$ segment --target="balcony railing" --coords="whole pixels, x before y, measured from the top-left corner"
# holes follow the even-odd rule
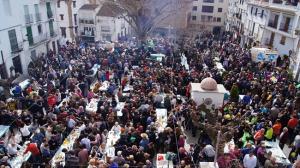
[[[44,41],[47,40],[48,36],[46,33],[41,33],[43,34],[39,34],[39,35],[34,37],[33,40],[34,38],[34,44],[36,44]]]
[[[13,45],[11,45],[11,52],[14,53],[21,52],[23,49],[23,42],[19,42]]]
[[[281,5],[294,7],[298,5],[298,2],[297,1],[289,0],[250,0],[250,3],[252,3],[264,5],[277,5],[275,6]]]
[[[41,21],[41,13],[35,13],[36,21]]]
[[[95,36],[94,32],[86,31],[82,32],[80,32],[81,36],[85,36],[94,37]]]
[[[53,15],[52,10],[47,10],[47,14],[48,18],[49,19],[53,18]]]
[[[292,26],[291,25],[287,26],[286,25],[285,23],[281,23],[279,29],[280,30],[287,33],[291,33],[292,31]]]
[[[25,23],[28,24],[33,23],[33,15],[31,14],[26,14],[24,15],[25,17]]]
[[[273,28],[276,29],[277,29],[277,22],[273,21],[269,21],[268,26]]]

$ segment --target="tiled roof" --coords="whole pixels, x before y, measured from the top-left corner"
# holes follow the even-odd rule
[[[81,10],[94,10],[100,5],[94,4],[87,4],[83,5],[80,9]]]
[[[110,3],[104,3],[101,8],[97,14],[97,16],[115,17],[119,16],[123,11],[122,9],[114,4]]]

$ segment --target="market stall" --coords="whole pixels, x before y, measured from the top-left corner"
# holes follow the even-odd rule
[[[278,56],[278,52],[273,50],[271,50],[267,48],[262,48],[252,47],[251,50],[252,61],[258,62],[262,62],[266,61],[270,62],[274,62],[276,61]]]

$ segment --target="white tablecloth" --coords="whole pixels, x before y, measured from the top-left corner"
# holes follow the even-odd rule
[[[117,107],[117,115],[118,117],[123,116],[123,115],[122,111],[125,105],[125,102],[120,102],[118,103],[116,109]]]
[[[0,125],[0,137],[1,137],[8,131],[10,126],[2,125]]]
[[[80,126],[82,127],[76,128],[70,133],[70,134],[64,141],[63,143],[57,151],[51,161],[51,166],[52,168],[56,167],[56,163],[58,163],[60,162],[64,167],[65,163],[65,153],[61,151],[64,149],[67,149],[68,151],[73,149],[73,146],[75,142],[75,140],[79,138],[81,132],[84,128],[84,126]]]
[[[156,163],[156,167],[159,168],[173,168],[174,166],[173,167],[173,162],[168,160],[166,160],[166,154],[157,154]],[[159,157],[163,157],[163,160],[159,160],[158,161]]]
[[[158,132],[162,132],[165,128],[167,125],[167,118],[168,120],[167,113],[167,109],[156,109],[156,113],[157,117],[156,123],[158,130]]]
[[[68,100],[71,98],[67,97],[65,98],[64,98],[58,106],[60,108],[63,104],[65,101],[66,103],[70,101]]]
[[[18,153],[17,157],[11,158],[13,159],[8,160],[8,162],[11,166],[13,168],[21,168],[22,164],[27,161],[30,157],[31,156],[31,152],[29,152],[25,154],[23,154],[25,150],[27,147],[26,143],[27,144],[26,142],[22,147],[18,152]]]
[[[109,82],[108,81],[104,81],[99,89],[101,91],[107,91],[107,90],[109,86]]]
[[[90,103],[86,106],[86,111],[89,113],[95,113],[97,111],[97,107],[99,100],[100,99],[96,99],[95,98],[91,99]]]
[[[266,151],[268,152],[272,152],[272,156],[276,158],[276,163],[284,165],[291,165],[291,163],[286,156],[282,150],[279,146],[280,145],[276,142],[266,141],[264,141],[266,146]]]
[[[123,92],[128,92],[134,90],[133,86],[131,85],[126,85],[124,89],[123,88]]]
[[[114,146],[116,143],[120,138],[120,132],[116,134],[112,131],[109,131],[107,139],[106,148],[106,152],[108,157],[114,157],[115,155],[115,150]]]

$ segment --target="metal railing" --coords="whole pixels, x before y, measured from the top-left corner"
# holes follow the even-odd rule
[[[271,27],[277,29],[277,23],[279,23],[271,20],[268,22],[268,27]]]
[[[35,13],[36,21],[41,21],[41,13]]]
[[[25,23],[28,24],[33,23],[33,15],[31,14],[26,14],[24,15],[25,19]]]
[[[23,49],[23,42],[18,42],[18,43],[11,45],[11,51],[12,53],[16,53],[22,51]]]
[[[48,36],[47,33],[42,33],[38,35],[34,37],[33,36],[34,44],[36,44],[42,42],[46,40],[47,40]]]
[[[52,10],[47,10],[47,14],[48,18],[49,19],[53,18],[53,14]]]
[[[292,26],[289,24],[287,27],[285,23],[281,23],[279,29],[280,30],[287,33],[291,33],[292,31]]]
[[[80,32],[81,36],[87,36],[94,37],[95,35],[95,33],[90,31],[83,31],[85,32]]]

